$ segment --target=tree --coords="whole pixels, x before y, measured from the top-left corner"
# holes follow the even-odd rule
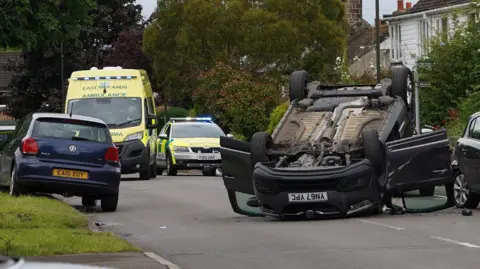
[[[95,6],[94,0],[39,0],[35,1],[23,0],[7,0],[0,3],[0,46],[5,47],[19,47],[25,50],[32,50],[42,48],[46,48],[58,45],[61,40],[68,42],[75,42],[83,29],[91,23],[91,18],[88,14]]]
[[[143,27],[136,25],[125,29],[120,33],[118,37],[113,44],[110,52],[104,61],[105,65],[112,66],[122,66],[123,68],[138,69],[142,69],[147,71],[147,73],[151,73],[151,62],[149,58],[142,51]]]
[[[16,74],[11,85],[12,91],[7,100],[7,107],[10,115],[19,118],[30,112],[37,111],[41,108],[47,108],[51,111],[61,111],[63,103],[61,99],[60,54],[59,43],[64,42],[64,68],[65,80],[69,77],[71,72],[88,68],[102,62],[109,52],[102,49],[110,46],[115,42],[123,28],[128,28],[141,24],[141,7],[133,0],[97,1],[97,6],[87,12],[73,9],[88,1],[86,0],[63,0],[64,5],[57,15],[56,10],[49,16],[44,12],[49,11],[54,0],[45,0],[41,1],[29,1],[36,4],[45,3],[45,8],[34,6],[30,10],[37,10],[37,14],[43,14],[41,18],[49,18],[50,25],[58,26],[67,31],[64,35],[60,35],[64,32],[41,32],[42,28],[39,28],[38,37],[34,38],[36,46],[28,50],[25,44],[24,61],[21,65],[10,66],[10,70],[14,70]],[[77,12],[87,17],[82,21],[74,20],[78,16]],[[33,29],[38,26],[32,26],[30,20],[27,25]],[[93,22],[92,28],[86,22]]]
[[[305,68],[313,75],[320,78],[327,68],[333,64],[337,56],[342,55],[345,44],[345,28],[344,5],[341,0],[316,1],[302,0],[298,1],[276,0],[251,1],[243,0],[191,0],[186,2],[177,0],[161,0],[158,4],[155,20],[149,25],[144,34],[144,52],[153,58],[153,68],[159,86],[166,91],[170,98],[184,102],[188,100],[195,86],[198,73],[214,68],[216,61],[222,61],[237,70],[246,70],[252,73],[259,73],[279,79],[281,73],[290,73],[293,69]]]
[[[420,95],[421,119],[425,124],[438,125],[444,125],[450,118],[449,111],[456,110],[467,112],[474,106],[469,100],[471,95],[476,96],[475,92],[480,92],[480,40],[478,36],[480,32],[480,23],[474,21],[469,25],[462,25],[457,23],[456,31],[450,34],[447,39],[445,35],[439,35],[429,41],[430,47],[428,55],[421,61],[426,63],[419,68],[420,78],[430,85],[426,88],[420,88]],[[461,116],[459,117],[465,120],[465,116]],[[477,97],[471,100],[478,100]],[[480,106],[479,102],[476,107]]]
[[[238,137],[244,137],[249,140],[255,132],[266,130],[269,122],[269,115],[278,103],[280,99],[280,95],[278,89],[278,84],[261,78],[254,78],[250,72],[246,71],[237,71],[228,65],[219,62],[210,70],[201,74],[199,80],[198,87],[193,93],[193,98],[197,114],[202,114],[206,113],[215,115],[223,128],[233,133]]]

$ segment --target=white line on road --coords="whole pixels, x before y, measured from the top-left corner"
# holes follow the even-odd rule
[[[145,255],[150,258],[165,266],[169,269],[181,269],[180,267],[167,260],[152,252],[144,252],[144,256]]]
[[[405,228],[392,226],[372,221],[365,220],[359,219],[359,221],[366,223],[372,224],[375,225],[384,227],[394,229],[398,231],[403,230],[405,230]]]
[[[434,195],[434,197],[439,198],[447,198],[447,196],[438,195]]]
[[[466,242],[462,242],[446,238],[435,236],[431,236],[431,238],[443,241],[460,245],[467,247],[474,248],[480,248],[480,246],[476,245]]]

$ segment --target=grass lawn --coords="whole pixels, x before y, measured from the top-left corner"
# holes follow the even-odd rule
[[[64,203],[54,199],[46,197],[34,197],[28,196],[16,198],[11,197],[4,193],[0,193],[0,255],[19,256],[31,256],[65,254],[92,253],[134,251],[141,251],[124,240],[110,233],[94,233],[88,229],[87,217],[77,211],[68,205]]]

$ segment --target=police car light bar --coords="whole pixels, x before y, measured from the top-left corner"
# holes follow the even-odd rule
[[[212,118],[208,117],[190,117],[180,118],[174,117],[169,119],[172,121],[212,121]]]

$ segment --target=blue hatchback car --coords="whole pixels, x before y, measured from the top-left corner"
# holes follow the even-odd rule
[[[50,113],[35,113],[27,116],[18,123],[10,141],[5,144],[1,154],[0,184],[10,186],[10,195],[15,196],[36,192],[77,196],[81,196],[83,206],[94,206],[100,198],[102,211],[111,212],[117,210],[121,172],[118,151],[114,145],[107,125],[99,119],[84,116]]]

